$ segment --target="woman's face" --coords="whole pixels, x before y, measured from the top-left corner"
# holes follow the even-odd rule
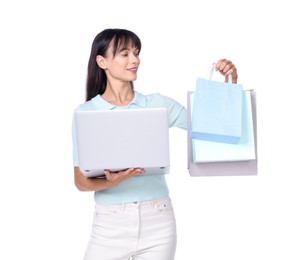
[[[125,48],[122,46],[120,46],[114,56],[113,53],[113,45],[111,44],[107,51],[106,56],[102,57],[103,61],[102,66],[97,61],[98,65],[104,69],[108,79],[112,78],[113,79],[125,82],[133,81],[137,79],[137,73],[140,63],[139,54],[139,50],[130,42]],[[98,60],[98,55],[97,58]]]

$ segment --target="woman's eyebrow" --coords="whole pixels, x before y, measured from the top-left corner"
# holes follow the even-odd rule
[[[130,48],[129,46],[121,46],[123,47],[119,48],[119,51],[123,51],[127,50],[128,51],[132,51],[134,49],[136,51],[139,49],[135,47]]]
[[[123,47],[118,51],[122,51],[129,50],[131,49],[127,47]]]

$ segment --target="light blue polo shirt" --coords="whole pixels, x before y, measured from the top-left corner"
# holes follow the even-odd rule
[[[165,177],[164,175],[143,175],[133,177],[123,181],[114,187],[100,191],[95,191],[94,198],[96,203],[105,204],[116,204],[149,200],[168,196],[169,192]],[[187,113],[186,108],[173,99],[158,93],[147,95],[143,95],[136,91],[133,100],[126,106],[116,106],[111,104],[106,101],[99,95],[93,98],[89,101],[79,105],[75,110],[100,110],[125,109],[148,108],[155,108],[164,107],[168,109],[169,119],[169,127],[178,127],[184,129],[187,127]],[[73,162],[74,166],[79,166],[76,140],[75,123],[73,119],[72,129],[73,145]]]

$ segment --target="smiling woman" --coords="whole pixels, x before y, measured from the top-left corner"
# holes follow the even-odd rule
[[[75,181],[77,188],[82,191],[94,191],[95,205],[95,212],[91,237],[85,255],[85,260],[94,260],[99,256],[99,260],[129,259],[138,260],[143,258],[147,260],[170,260],[174,259],[176,249],[177,235],[175,216],[165,176],[161,174],[147,175],[142,168],[131,168],[117,172],[104,171],[105,178],[85,177],[79,167],[79,160],[77,150],[75,123],[73,120],[72,134],[73,138],[73,154]],[[186,129],[187,123],[187,113],[185,108],[173,99],[158,93],[144,95],[134,90],[133,81],[137,79],[137,73],[140,63],[139,55],[141,50],[141,41],[135,33],[125,29],[106,29],[98,34],[93,41],[88,67],[86,102],[78,106],[74,111],[95,110],[167,108],[169,127],[175,127]],[[234,64],[229,60],[223,59],[216,62],[216,68],[225,76],[231,73],[236,80],[237,74]]]
[[[88,61],[92,42],[97,34],[104,29],[120,27],[137,32],[143,45],[139,55],[141,61],[134,86],[135,93],[148,93],[159,92],[175,99],[186,106],[187,91],[195,90],[196,77],[207,78],[212,63],[220,57],[228,57],[238,66],[239,82],[249,89],[254,88],[260,97],[257,103],[259,154],[259,170],[258,177],[191,178],[187,170],[187,132],[176,128],[170,129],[171,172],[166,177],[176,215],[178,236],[176,259],[202,260],[271,259],[293,260],[294,222],[293,200],[294,196],[294,175],[293,152],[286,152],[294,148],[293,97],[290,93],[293,83],[294,38],[292,34],[294,19],[292,1],[236,1],[230,0],[194,1],[164,0],[138,1],[134,0],[80,1],[57,1],[16,0],[12,1],[0,1],[0,26],[1,30],[0,57],[0,94],[1,120],[0,151],[1,155],[0,194],[1,215],[0,228],[0,259],[10,260],[15,259],[45,260],[58,259],[81,260],[86,241],[90,234],[94,204],[94,192],[79,192],[73,182],[72,142],[70,132],[72,113],[77,104],[84,102]],[[222,81],[222,75],[216,72],[215,78]],[[97,66],[95,52],[92,67]],[[111,245],[109,250],[116,251],[115,245]],[[145,184],[142,180],[141,189],[145,189]],[[103,45],[103,38],[96,44]],[[94,110],[98,102],[92,102]],[[111,194],[117,190],[108,189]]]
[[[139,54],[141,50],[141,42],[138,36],[130,31],[126,30],[110,29],[106,29],[95,37],[92,46],[88,67],[87,90],[86,102],[98,94],[106,97],[108,96],[106,87],[107,79],[120,80],[120,75],[123,80],[130,83],[133,91],[133,82],[137,77],[137,71],[140,63]],[[125,73],[130,72],[132,73]]]

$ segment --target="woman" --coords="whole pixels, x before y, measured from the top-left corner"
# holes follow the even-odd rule
[[[76,187],[81,191],[94,191],[95,211],[91,237],[85,255],[85,260],[125,260],[129,259],[138,260],[170,260],[174,259],[177,238],[175,217],[166,181],[164,175],[144,175],[144,169],[132,168],[114,173],[105,170],[105,178],[87,178],[80,171],[76,147],[75,126],[73,121],[73,151],[75,182]],[[140,63],[139,55],[141,48],[141,42],[138,36],[132,32],[124,29],[106,29],[98,34],[93,41],[88,67],[86,95],[86,102],[78,106],[75,110],[118,109],[130,109],[154,107],[167,107],[169,114],[169,126],[186,129],[187,119],[186,109],[173,99],[159,94],[143,95],[134,90],[133,83],[137,78],[137,73]],[[228,74],[232,75],[233,83],[237,83],[237,70],[230,60],[222,59],[215,64],[216,69],[223,73],[227,82]]]

